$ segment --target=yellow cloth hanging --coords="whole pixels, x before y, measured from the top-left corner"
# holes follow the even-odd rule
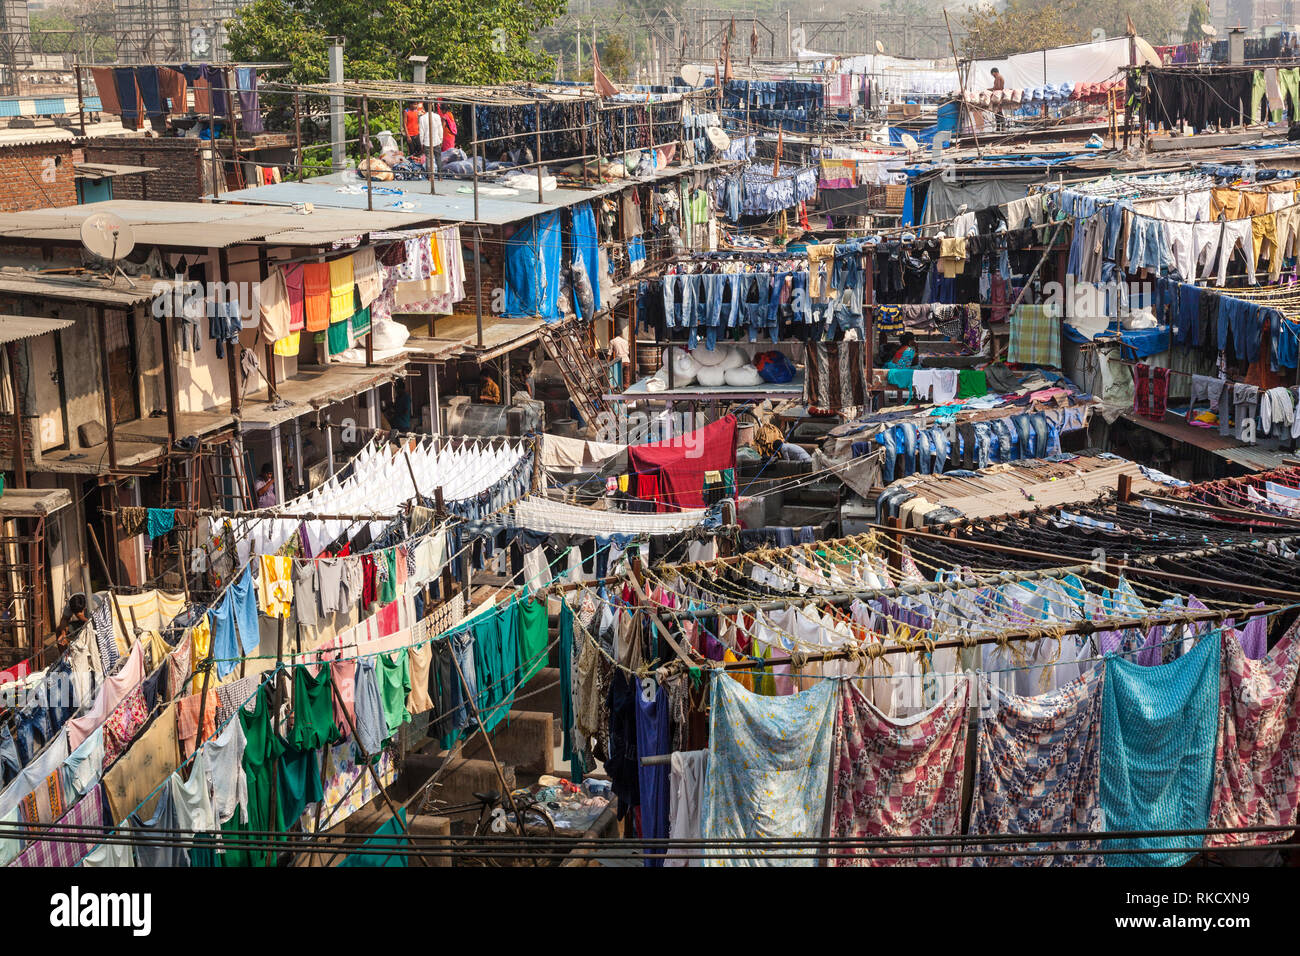
[[[731,677],[748,690],[754,691],[752,674],[746,673],[733,673],[729,672],[727,676]],[[738,663],[740,659],[729,649],[725,649],[723,661],[724,664]]]
[[[352,257],[348,255],[329,262],[330,298],[329,322],[333,323],[350,319],[355,311],[353,290],[354,286]]]
[[[193,679],[193,693],[202,693],[202,675],[199,670],[201,665],[207,658],[211,650],[210,616],[205,613],[200,620],[192,626],[190,633],[191,639],[191,657],[190,670],[195,675]]]
[[[281,356],[293,356],[299,353],[301,332],[295,331],[275,341],[272,351],[274,355]]]
[[[277,618],[287,618],[291,610],[293,598],[292,571],[292,559],[286,556],[276,555],[261,555],[259,559],[258,598],[259,609],[268,617]]]

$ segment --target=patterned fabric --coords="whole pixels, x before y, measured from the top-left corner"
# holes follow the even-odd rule
[[[896,722],[877,709],[852,682],[842,682],[832,758],[831,836],[838,838],[956,835],[959,831],[970,681],[960,676],[950,696],[920,717]],[[837,857],[836,866],[889,865],[893,861],[909,865],[945,865],[945,860],[907,858],[898,862],[880,858],[887,851],[856,848],[846,851],[853,855],[871,852],[875,858]],[[925,852],[926,846],[913,845],[893,852]]]
[[[49,775],[20,801],[19,805],[24,822],[31,824],[37,823],[48,824],[58,820],[68,809],[63,770],[59,768]]]
[[[118,705],[106,720],[103,726],[104,734],[104,767],[109,766],[129,746],[135,735],[144,724],[148,716],[148,710],[141,687],[137,686]]]
[[[999,688],[981,674],[981,700],[990,703],[979,723],[974,788],[969,832],[973,834],[1050,833],[1101,831],[1103,824],[1098,798],[1102,699],[1104,667],[1096,666],[1052,693],[1034,697],[1017,696]],[[1080,852],[1009,859],[971,858],[970,865],[1101,865],[1100,856]],[[1080,840],[1066,844],[1030,844],[1027,848],[1085,850],[1092,845]]]
[[[807,343],[805,358],[804,400],[820,409],[839,410],[844,408],[863,407],[867,405],[863,342],[824,343]]]
[[[1147,667],[1112,654],[1106,656],[1103,700],[1100,798],[1107,832],[1205,829],[1208,825],[1213,782],[1219,683],[1220,631],[1215,631],[1200,639],[1193,649],[1171,663]],[[1145,850],[1149,852],[1117,853],[1107,856],[1107,866],[1179,866],[1192,857],[1192,852],[1163,852],[1200,843],[1195,837],[1145,837],[1106,841],[1105,848]]]
[[[65,831],[63,836],[75,836],[79,838],[56,841],[39,841],[29,844],[11,865],[22,867],[72,867],[88,854],[98,841],[98,837],[83,832]],[[89,827],[102,828],[104,821],[104,808],[101,787],[95,786],[58,822],[63,827]]]
[[[1061,364],[1060,333],[1062,320],[1057,305],[1026,305],[1022,304],[1010,315],[1010,340],[1007,362],[1033,364],[1059,368]]]
[[[110,676],[116,671],[116,667],[121,657],[114,632],[110,604],[111,598],[99,600],[91,614],[91,622],[105,676]]]
[[[712,678],[709,747],[702,826],[704,839],[722,839],[819,837],[823,830],[829,758],[834,723],[835,681],[822,680],[809,690],[783,697],[768,697],[752,693],[728,676]],[[704,866],[813,866],[814,859],[769,858],[756,852],[752,857],[703,860]]]
[[[1210,813],[1210,828],[1225,828],[1282,825],[1295,822],[1300,791],[1300,696],[1297,692],[1300,657],[1295,644],[1300,628],[1298,623],[1259,661],[1248,660],[1238,640],[1225,630],[1223,637],[1223,665],[1220,678],[1218,739],[1216,748],[1214,796]],[[1263,844],[1288,840],[1292,832],[1278,831],[1248,834],[1223,834],[1208,837],[1207,845]]]

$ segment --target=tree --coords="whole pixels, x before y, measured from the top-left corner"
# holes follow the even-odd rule
[[[972,8],[962,20],[966,35],[960,43],[963,57],[979,59],[995,58],[1033,50],[1070,44],[1088,38],[1067,17],[1066,12],[1071,9],[1070,4],[1052,4],[1031,0],[1009,0],[1002,10],[983,7]]]
[[[1003,56],[1107,37],[1125,36],[1130,17],[1138,34],[1156,44],[1162,44],[1176,32],[1188,9],[1188,0],[1088,0],[1009,0],[1001,11],[985,6],[971,8],[962,22],[969,34],[962,43],[962,54],[981,58]]]
[[[622,34],[608,34],[600,46],[599,53],[602,70],[611,81],[624,82],[630,78],[633,58],[633,51]]]
[[[1209,5],[1203,0],[1194,0],[1189,13],[1187,25],[1183,38],[1183,42],[1195,42],[1205,40],[1206,36],[1200,27],[1210,21]]]
[[[409,56],[427,54],[429,82],[481,84],[545,79],[553,69],[549,55],[528,48],[530,31],[553,22],[564,10],[565,0],[391,0],[255,0],[229,21],[227,49],[234,61],[287,61],[291,66],[281,78],[288,82],[318,82],[327,78],[327,36],[344,36],[345,75],[350,79],[395,79],[407,75]]]

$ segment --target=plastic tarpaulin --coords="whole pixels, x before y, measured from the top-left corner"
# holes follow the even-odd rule
[[[1193,649],[1171,663],[1147,667],[1110,653],[1107,657],[1103,698],[1100,797],[1107,832],[1207,829],[1210,814],[1219,703],[1220,631],[1206,634]],[[1171,851],[1175,848],[1198,845],[1201,838],[1176,836],[1104,841],[1106,849],[1170,850],[1166,852],[1115,853],[1107,857],[1107,866],[1180,866],[1194,854]]]
[[[703,493],[705,472],[735,469],[736,419],[734,415],[728,415],[695,431],[658,442],[629,446],[627,450],[630,469],[638,475],[655,475],[658,479],[657,501],[669,508],[705,508]]]
[[[1130,65],[1129,37],[1123,36],[997,58],[972,62],[965,86],[967,90],[986,90],[992,87],[992,68],[997,67],[1007,89],[1030,89],[1050,84],[1096,83],[1117,78],[1119,71]],[[1143,58],[1140,50],[1136,55],[1140,63]]]
[[[560,285],[561,251],[560,215],[557,210],[539,215],[528,221],[505,243],[504,264],[506,295],[504,317],[541,317],[548,320],[559,320],[558,297]]]
[[[599,257],[596,224],[591,205],[588,201],[572,207],[572,229],[569,240],[572,251],[582,262],[591,283],[595,313],[601,309],[601,302],[599,276]],[[582,315],[583,311],[579,303],[576,286],[574,292],[574,309],[576,315]],[[583,316],[588,319],[593,316]]]
[[[820,680],[809,690],[783,697],[763,696],[747,690],[734,679],[720,675],[711,681],[709,747],[702,815],[703,839],[788,838],[819,838],[823,832],[832,738],[838,694],[836,681]],[[755,849],[754,856],[702,861],[704,866],[813,866],[815,859],[770,858]]]
[[[1009,178],[986,179],[963,183],[949,183],[940,178],[932,180],[928,189],[923,221],[927,223],[944,222],[955,217],[961,204],[966,204],[971,212],[993,205],[1002,205],[1011,201],[1025,198],[1028,193],[1028,183],[1042,180],[1041,173],[1036,172],[1020,178]]]

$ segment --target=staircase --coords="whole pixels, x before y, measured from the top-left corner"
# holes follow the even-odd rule
[[[545,326],[540,333],[541,342],[548,356],[559,368],[572,400],[588,426],[598,424],[601,414],[608,406],[603,397],[607,387],[606,369],[594,362],[577,330],[587,327],[574,323],[563,323],[557,326]]]

